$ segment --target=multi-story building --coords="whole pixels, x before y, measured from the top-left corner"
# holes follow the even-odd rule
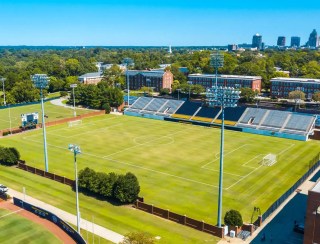
[[[238,48],[239,47],[235,44],[229,44],[228,46],[228,50],[229,52],[236,51]]]
[[[277,46],[281,47],[285,47],[286,43],[286,37],[282,36],[279,36],[277,42]]]
[[[220,86],[224,86],[238,88],[250,88],[253,90],[261,91],[261,77],[259,76],[248,76],[228,75],[218,75],[217,78],[217,85]],[[216,80],[216,76],[212,74],[191,74],[189,75],[188,76],[188,81],[192,82],[192,84],[196,84],[201,85],[205,88],[210,88],[215,85]]]
[[[103,73],[101,72],[95,72],[91,73],[87,73],[78,77],[79,82],[85,84],[95,84],[95,85],[99,83],[102,79],[103,77]]]
[[[262,48],[262,36],[259,34],[255,34],[252,39],[252,48],[257,48],[259,50],[263,49]]]
[[[315,92],[320,91],[320,80],[318,79],[304,78],[292,78],[280,77],[278,78],[274,78],[270,80],[271,84],[271,96],[276,97],[288,98],[290,92],[297,90],[303,91],[305,93],[306,97],[310,99]]]
[[[294,36],[292,37],[291,38],[291,47],[300,47],[300,37]]]
[[[314,29],[310,35],[309,37],[308,44],[309,47],[318,47],[319,45],[319,39],[317,33],[318,32]]]
[[[158,70],[152,70],[150,71],[146,70],[140,71],[142,70],[130,70],[126,73],[129,79],[129,88],[132,90],[138,90],[142,88],[143,87],[152,87],[154,91],[159,92],[160,90],[161,89],[166,88],[171,90],[171,86],[173,82],[173,75],[170,71]]]

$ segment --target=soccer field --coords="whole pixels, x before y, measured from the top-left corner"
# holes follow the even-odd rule
[[[29,113],[38,112],[39,114],[39,123],[43,122],[42,121],[41,104],[35,104],[16,107],[8,107],[4,109],[0,109],[0,130],[10,128],[10,118],[11,120],[11,127],[14,128],[21,126],[21,114],[25,114]],[[53,105],[50,101],[44,103],[44,107],[45,113],[48,117],[45,121],[53,121],[65,118],[73,117],[73,108],[67,108],[60,106]],[[77,109],[77,115],[88,113],[93,111],[91,110],[81,109]]]
[[[68,149],[68,143],[79,144],[83,153],[78,156],[78,169],[89,167],[98,171],[123,173],[129,171],[137,175],[141,185],[141,196],[145,197],[145,202],[216,225],[218,194],[219,160],[220,140],[220,129],[204,127],[125,116],[106,115],[83,120],[81,125],[70,127],[66,124],[47,128],[47,135],[49,163],[49,171],[72,178],[74,178],[73,155]],[[223,212],[233,209],[239,210],[242,214],[245,221],[250,222],[254,206],[259,207],[263,212],[308,170],[310,160],[319,152],[320,146],[318,141],[303,142],[249,134],[225,130],[225,136],[223,198]],[[42,131],[38,130],[0,139],[0,145],[16,147],[21,153],[22,158],[30,165],[44,169],[43,154]],[[277,162],[271,166],[264,166],[260,164],[263,157],[269,153],[276,154]]]

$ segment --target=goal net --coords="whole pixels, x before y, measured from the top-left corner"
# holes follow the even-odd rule
[[[277,162],[277,158],[275,154],[266,154],[268,155],[264,156],[261,162],[261,164],[267,166],[271,166]]]
[[[70,127],[77,126],[82,124],[82,120],[77,120],[73,121],[69,121],[68,123],[68,127]]]

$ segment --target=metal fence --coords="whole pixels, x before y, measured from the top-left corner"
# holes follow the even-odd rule
[[[309,163],[309,169],[295,184],[280,197],[270,206],[262,216],[262,221],[263,221],[267,218],[284,202],[306,179],[320,166],[320,162],[319,160],[320,154],[317,154]]]

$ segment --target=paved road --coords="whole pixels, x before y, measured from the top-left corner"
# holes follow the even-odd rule
[[[121,235],[117,233],[98,225],[84,219],[81,219],[80,223],[80,227],[92,233],[93,231],[95,235],[97,235],[114,243],[118,243],[122,241],[124,237]],[[77,223],[76,219],[76,215],[71,214],[67,212],[45,203],[30,196],[26,195],[25,197],[25,201],[29,203],[44,209],[53,213],[65,221],[74,225],[78,224]],[[8,194],[13,197],[13,196],[21,199],[24,200],[24,194],[20,192],[13,190],[9,189]]]

